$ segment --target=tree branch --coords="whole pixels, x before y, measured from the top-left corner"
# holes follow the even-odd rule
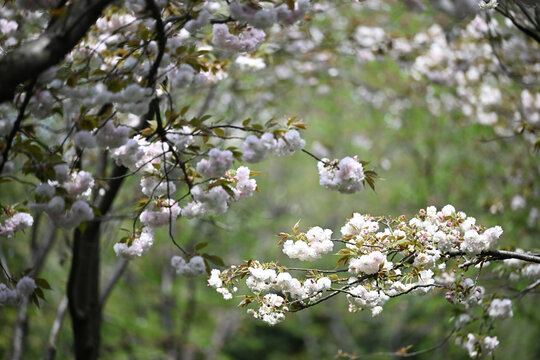
[[[540,263],[540,254],[515,252],[502,250],[486,250],[474,256],[479,257],[487,257],[487,260],[496,260],[513,259],[517,259],[529,262],[536,263]],[[458,256],[467,255],[467,253],[462,251],[452,251],[447,254],[452,257]]]
[[[18,85],[36,77],[46,69],[61,62],[64,58],[86,34],[90,28],[100,16],[103,11],[113,0],[81,0],[72,2],[66,12],[66,16],[55,21],[51,25],[38,39],[31,41],[8,53],[0,59],[0,78],[2,82],[0,89],[0,103],[12,100]]]
[[[2,154],[2,157],[0,165],[0,173],[1,175],[6,162],[8,161],[8,156],[14,139],[16,135],[19,130],[27,107],[32,96],[33,88],[36,82],[36,79],[33,79],[26,89],[26,94],[23,102],[19,110],[17,118],[6,141],[6,146]],[[1,68],[0,70],[0,79],[1,77]],[[0,86],[0,95],[2,90]]]
[[[107,282],[102,291],[100,297],[100,304],[101,308],[103,308],[108,297],[112,291],[113,288],[116,284],[124,272],[127,267],[129,260],[124,258],[120,258],[117,262],[113,273]]]

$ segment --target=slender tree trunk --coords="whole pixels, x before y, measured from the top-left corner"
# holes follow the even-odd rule
[[[54,360],[56,356],[57,351],[56,344],[56,340],[59,332],[62,326],[63,321],[68,305],[68,301],[67,296],[64,296],[61,301],[58,307],[55,319],[49,335],[48,343],[46,348],[44,356],[44,360]]]
[[[40,235],[40,222],[41,216],[37,216],[32,229],[32,234],[30,243],[31,247],[30,251],[32,255],[32,260],[27,267],[32,268],[31,276],[37,277],[44,265],[46,257],[51,249],[56,237],[56,227],[52,224],[48,224],[42,236],[42,240],[39,246],[37,240]],[[16,321],[14,327],[11,348],[10,360],[17,360],[24,359],[24,352],[26,340],[29,328],[28,304],[28,299],[25,299],[19,304]]]
[[[28,299],[23,299],[19,305],[17,313],[16,324],[14,328],[12,341],[11,345],[11,349],[10,360],[18,360],[22,359],[23,351],[29,324],[27,311],[28,307]]]
[[[178,357],[178,345],[175,338],[175,325],[173,313],[176,301],[173,291],[173,270],[169,263],[166,262],[162,271],[161,294],[162,303],[160,305],[160,310],[162,321],[162,325],[166,335],[166,339],[164,343],[165,357],[168,360],[176,360]]]
[[[100,291],[99,281],[100,275],[100,229],[101,221],[97,219],[86,223],[84,230],[76,229],[74,233],[73,253],[67,291],[69,310],[72,320],[75,356],[77,360],[90,360],[97,359],[99,355],[101,318]],[[111,176],[106,193],[97,202],[102,217],[107,214],[123,182],[123,177],[128,169],[116,165]]]
[[[99,262],[100,258],[99,247],[99,222],[90,222],[84,232],[76,229],[74,237],[72,265],[68,285],[69,310],[71,315],[74,337],[74,342],[76,359],[97,359],[100,340],[100,334],[101,312],[99,301]]]

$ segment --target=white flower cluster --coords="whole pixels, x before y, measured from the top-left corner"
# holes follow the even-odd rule
[[[247,197],[251,196],[257,188],[256,180],[250,178],[250,171],[248,167],[242,166],[237,169],[235,177],[237,182],[236,186],[233,190],[235,194],[235,200],[240,200]]]
[[[508,318],[513,317],[512,304],[511,299],[505,298],[507,299],[494,299],[490,304],[488,311],[489,316],[493,318]]]
[[[318,299],[322,296],[323,291],[330,289],[331,285],[331,280],[327,277],[322,277],[318,279],[307,279],[302,283],[287,272],[276,273],[275,269],[265,269],[256,263],[248,268],[249,275],[246,280],[246,284],[251,291],[258,294],[264,294],[258,310],[249,309],[248,313],[266,322],[272,326],[284,319],[284,315],[289,309],[285,306],[285,299],[274,292],[278,292],[291,299],[297,300],[301,303],[309,303]],[[233,298],[231,293],[224,287],[219,270],[212,270],[212,275],[208,281],[209,285],[213,287],[227,299]],[[232,292],[236,291],[235,287]]]
[[[364,26],[360,25],[355,29],[354,38],[358,43],[361,47],[370,49],[375,50],[381,47],[386,38],[386,34],[383,28],[377,27],[372,27]]]
[[[236,184],[236,188],[231,188],[233,197],[221,186],[211,186],[209,190],[205,191],[201,185],[194,186],[191,190],[191,194],[194,200],[185,205],[182,210],[182,216],[188,218],[202,217],[211,214],[223,214],[229,209],[229,203],[251,196],[257,187],[255,179],[249,179],[250,171],[247,167],[241,167],[237,169],[235,178]]]
[[[233,161],[233,153],[227,149],[222,151],[216,148],[212,148],[209,153],[209,159],[203,159],[197,163],[196,168],[198,173],[199,173],[205,177],[210,177],[214,178],[223,176],[227,170],[229,170],[232,165]]]
[[[192,129],[187,126],[183,126],[180,132],[176,133],[167,133],[167,140],[171,142],[177,150],[182,150],[194,143],[194,138],[192,134]]]
[[[250,276],[246,280],[246,284],[251,291],[258,293],[267,293],[273,291],[280,291],[294,299],[304,299],[307,301],[316,297],[316,295],[330,288],[331,284],[330,278],[324,277],[320,278],[316,281],[313,279],[307,279],[303,283],[293,277],[288,272],[284,272],[277,274],[274,269],[264,269],[256,265],[248,268]]]
[[[299,132],[295,130],[290,130],[277,140],[277,143],[274,152],[277,156],[287,156],[291,155],[295,152],[299,151],[303,149],[305,145],[305,141],[300,136]]]
[[[460,281],[459,280],[453,284],[449,283],[445,284],[446,287],[453,290],[446,293],[446,300],[452,304],[459,304],[464,305],[465,309],[468,310],[474,305],[480,304],[483,299],[485,294],[485,290],[483,286],[478,286],[475,281],[470,278],[465,278]]]
[[[222,295],[225,300],[231,300],[232,298],[232,294],[230,290],[223,286],[223,282],[221,278],[222,274],[220,270],[216,269],[212,269],[211,271],[211,275],[207,281],[208,285],[209,286],[215,288],[218,293]],[[236,287],[231,290],[234,292],[238,289]]]
[[[144,172],[148,173],[152,173],[157,169],[152,165],[157,165],[168,159],[170,157],[168,144],[160,141],[150,143],[140,136],[138,135],[126,141],[123,145],[112,150],[111,155],[118,165],[124,166],[133,171],[140,169]]]
[[[190,259],[189,262],[186,262],[185,259],[179,256],[173,256],[171,259],[171,266],[175,267],[177,275],[182,275],[195,276],[203,274],[206,272],[206,265],[203,257],[199,256],[195,256]]]
[[[379,225],[377,221],[370,217],[358,213],[354,213],[353,215],[340,230],[343,237],[361,237],[374,232],[379,229]]]
[[[271,26],[276,23],[291,25],[300,20],[304,17],[309,9],[310,1],[308,0],[297,0],[294,9],[289,9],[288,5],[283,4],[274,8],[262,9],[258,10],[248,5],[241,5],[235,2],[231,3],[229,6],[231,16],[236,20],[246,22],[258,28],[266,28]]]
[[[540,279],[540,264],[534,263],[535,264],[528,263],[522,260],[516,259],[507,259],[503,261],[507,267],[518,270],[510,274],[510,279],[515,281],[519,279],[519,274],[531,279],[536,280]],[[516,253],[524,253],[523,249],[516,249]]]
[[[368,254],[363,255],[358,258],[354,258],[350,260],[349,265],[348,271],[353,274],[356,275],[361,273],[366,274],[374,274],[378,272],[386,260],[386,256],[379,251],[374,251]]]
[[[115,126],[112,121],[108,121],[105,125],[98,130],[96,137],[97,143],[100,147],[105,148],[111,148],[109,149],[117,148],[123,145],[128,141],[130,130],[127,126],[119,125],[120,126]]]
[[[181,214],[181,209],[175,201],[171,199],[167,199],[154,205],[154,210],[147,209],[142,212],[139,218],[142,223],[147,227],[154,228],[166,225],[170,222],[175,220]]]
[[[445,298],[449,303],[461,306],[460,315],[455,317],[455,329],[463,329],[480,318],[471,311],[481,307],[485,315],[493,319],[513,317],[511,300],[492,297],[490,302],[486,301],[486,290],[475,281],[454,270],[447,269],[447,265],[458,267],[463,263],[458,260],[448,260],[458,258],[472,264],[471,256],[491,246],[503,232],[499,226],[487,229],[476,225],[476,220],[457,210],[451,205],[446,205],[439,211],[433,206],[420,210],[416,216],[407,222],[405,215],[392,219],[384,217],[376,218],[356,213],[341,228],[342,237],[339,241],[345,243],[347,247],[339,251],[338,266],[348,262],[348,269],[339,269],[336,273],[345,273],[348,278],[334,275],[321,277],[325,270],[294,268],[289,270],[304,271],[309,275],[304,279],[296,278],[275,263],[262,264],[254,260],[249,260],[247,265],[233,266],[222,272],[214,269],[208,283],[227,299],[232,299],[231,287],[245,279],[246,286],[252,294],[246,296],[241,305],[259,304],[247,311],[254,317],[273,325],[283,320],[293,305],[295,310],[307,307],[323,299],[323,292],[328,291],[332,294],[345,293],[349,304],[349,311],[354,312],[369,309],[373,316],[380,314],[389,298],[408,294],[424,295],[436,288],[445,288]],[[315,227],[304,233],[297,233],[294,226],[295,235],[280,233],[279,237],[295,239],[285,241],[283,250],[289,257],[304,260],[314,260],[333,249],[332,230]],[[458,344],[464,347],[472,358],[488,355],[498,346],[497,337],[469,335],[458,339]],[[506,260],[507,265],[540,278],[540,265],[527,263],[520,260]],[[379,226],[385,226],[384,230],[379,231]],[[472,230],[477,235],[473,239]],[[473,247],[474,251],[464,251]]]
[[[23,230],[33,225],[33,217],[29,214],[24,212],[20,212],[16,213],[5,221],[5,225],[0,225],[0,236],[7,237],[12,237],[16,231]]]
[[[97,142],[95,136],[90,132],[86,130],[82,130],[77,132],[74,136],[73,140],[75,145],[79,148],[84,149],[89,149],[93,148],[97,146]]]
[[[153,228],[149,227],[144,227],[141,233],[130,242],[132,243],[116,243],[113,248],[117,256],[121,256],[128,259],[132,258],[136,256],[141,256],[146,253],[150,249],[153,244],[154,239]]]
[[[266,66],[264,59],[260,58],[249,57],[247,56],[240,55],[235,59],[235,63],[242,71],[255,70],[260,70],[265,68]]]
[[[135,23],[137,19],[136,17],[130,14],[114,14],[114,13],[104,17],[100,17],[96,22],[96,26],[101,32],[105,33],[109,33],[114,32],[121,28],[125,28],[128,27],[128,30],[136,30],[137,25]]]
[[[463,236],[464,240],[461,244],[460,249],[465,252],[471,254],[476,254],[488,249],[492,247],[495,242],[496,242],[503,232],[502,228],[498,226],[485,230],[481,235],[475,230],[467,230]]]
[[[491,337],[487,336],[483,337],[478,337],[470,332],[465,340],[463,337],[456,338],[456,344],[463,347],[466,351],[467,350],[470,357],[475,359],[486,356],[492,353],[496,348],[499,344],[497,337]]]
[[[229,194],[220,186],[211,187],[206,193],[201,185],[196,185],[191,189],[191,193],[194,199],[194,200],[185,205],[182,211],[182,216],[188,218],[200,217],[212,214],[224,214],[228,209],[228,201],[230,198]]]
[[[94,180],[91,174],[85,171],[80,171],[76,172],[72,172],[70,180],[62,185],[70,195],[76,198],[83,199],[87,199],[90,197],[91,191],[94,185]]]
[[[523,90],[521,93],[521,102],[523,110],[524,115],[524,119],[530,124],[534,126],[540,124],[540,92],[532,93],[528,90]]]
[[[140,184],[143,192],[146,196],[151,197],[158,197],[166,195],[169,197],[176,191],[176,186],[174,182],[164,179],[160,179],[152,175],[142,177]]]
[[[27,297],[31,295],[37,287],[34,280],[30,277],[24,276],[17,283],[15,289],[11,289],[3,283],[0,283],[0,306],[9,305],[16,305],[22,299]]]
[[[293,259],[298,259],[302,261],[310,261],[321,258],[322,254],[325,254],[333,250],[333,243],[331,239],[332,230],[328,229],[323,229],[317,226],[310,229],[305,235],[306,242],[302,239],[297,241],[289,240],[286,241],[283,246],[283,252],[289,257]]]
[[[121,112],[140,115],[147,111],[152,92],[149,88],[143,87],[135,83],[131,83],[121,90],[117,92],[110,91],[104,83],[99,82],[94,85],[73,87],[65,86],[60,86],[58,92],[67,97],[63,104],[65,109],[64,116],[74,115],[75,110],[78,106],[99,107],[109,104],[114,103],[116,109]],[[54,98],[48,98],[52,96],[49,91],[43,92],[42,97],[46,97],[45,104],[54,103]],[[42,111],[44,116],[47,111]],[[103,43],[104,48],[107,45]]]
[[[94,219],[94,212],[90,205],[87,203],[94,185],[94,180],[91,174],[85,171],[72,172],[69,176],[69,167],[65,164],[59,164],[54,167],[56,175],[56,181],[47,183],[41,183],[36,187],[35,192],[38,202],[30,204],[29,208],[34,211],[47,213],[54,224],[59,227],[65,229],[70,229],[79,226],[82,222]],[[57,188],[63,187],[70,196],[73,201],[70,208],[67,208],[66,200],[71,201],[57,194]]]
[[[52,216],[51,203],[56,199],[56,207],[55,211],[59,211],[62,207],[62,203],[61,198],[56,197],[51,200],[48,205],[48,213],[55,224],[64,229],[70,229],[78,226],[83,222],[92,220],[94,218],[94,214],[93,210],[87,202],[83,200],[77,200],[71,205],[71,209],[66,211],[65,213],[61,214],[56,217]]]
[[[249,267],[249,271],[250,275],[246,280],[246,284],[252,291],[261,293],[265,292],[269,292],[274,286],[276,279],[277,275],[275,269],[264,269],[260,267]]]
[[[0,119],[0,134],[1,136],[5,136],[9,134],[13,128],[14,120],[10,119]],[[1,115],[5,116],[4,114]]]
[[[389,298],[383,291],[373,290],[369,291],[363,285],[358,285],[348,290],[347,299],[349,302],[349,311],[352,312],[358,311],[360,309],[370,309],[373,316],[375,316],[381,313],[383,309],[382,307],[386,302]]]
[[[177,89],[186,88],[190,86],[201,86],[207,83],[209,79],[205,73],[197,72],[193,67],[188,64],[181,64],[171,63],[163,69],[163,74],[166,74],[170,82],[172,89]]]
[[[17,22],[2,18],[1,20],[0,18],[0,33],[7,35],[17,30],[18,26]]]
[[[320,185],[331,190],[336,190],[342,193],[354,193],[362,190],[365,176],[362,164],[361,165],[356,158],[346,157],[339,161],[335,160],[332,164],[328,165],[329,160],[325,159],[317,164],[320,180]]]
[[[238,36],[231,34],[227,25],[225,24],[213,24],[213,43],[220,49],[238,52],[252,52],[256,50],[265,39],[265,35],[264,31],[255,28],[249,27]]]
[[[484,9],[493,9],[497,7],[498,5],[498,0],[479,0],[478,3],[479,8]]]
[[[430,206],[424,211],[422,210],[423,217],[417,217],[412,219],[409,223],[409,228],[413,229],[417,235],[433,243],[433,250],[437,249],[443,252],[447,252],[451,250],[459,250],[471,254],[477,254],[492,247],[497,240],[502,235],[503,231],[499,225],[482,231],[481,228],[475,225],[476,219],[472,217],[468,217],[464,212],[456,212],[455,208],[451,205],[447,205],[439,211],[434,207]]]
[[[305,145],[305,140],[303,140],[297,130],[291,130],[286,132],[283,136],[277,140],[274,137],[271,133],[264,133],[260,138],[254,135],[249,135],[245,140],[242,147],[243,152],[243,156],[242,160],[251,163],[259,162],[267,158],[270,153],[273,153],[278,156],[287,156],[303,149]]]
[[[185,24],[184,29],[190,32],[190,33],[194,33],[198,31],[208,24],[209,24],[211,14],[208,10],[204,9],[198,13],[198,17],[195,19],[190,20]]]
[[[285,313],[288,312],[288,308],[284,306],[284,299],[280,296],[276,294],[266,294],[263,298],[260,306],[258,310],[248,309],[247,313],[252,315],[254,318],[263,320],[263,321],[272,326],[277,324],[285,319]]]

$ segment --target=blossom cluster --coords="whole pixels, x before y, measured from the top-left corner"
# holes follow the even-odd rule
[[[32,216],[25,212],[18,212],[6,220],[4,225],[0,224],[0,236],[7,237],[12,237],[16,231],[23,230],[33,225],[34,220]]]
[[[330,229],[323,229],[317,226],[312,228],[306,233],[298,236],[299,240],[295,241],[291,240],[287,240],[283,245],[283,253],[292,259],[298,259],[302,261],[310,261],[321,258],[322,254],[326,254],[333,250],[334,243],[333,243],[331,238],[332,232]]]
[[[223,272],[213,268],[207,284],[214,288],[227,300],[232,299],[232,293],[238,292],[238,288],[230,283],[230,279],[242,274],[248,275],[245,281],[248,288],[257,296],[252,299],[247,297],[250,301],[258,299],[261,305],[257,311],[249,309],[248,313],[272,325],[282,321],[289,309],[286,305],[299,304],[307,304],[315,301],[321,297],[323,292],[331,288],[331,280],[327,277],[310,278],[302,281],[294,277],[287,271],[272,264],[266,265],[254,261],[246,265],[231,268]],[[284,295],[285,297],[278,295],[278,293]]]
[[[520,275],[521,275],[532,280],[536,280],[540,279],[540,264],[534,263],[536,264],[529,263],[525,261],[517,259],[504,259],[504,264],[513,271],[510,275],[510,280],[518,280]],[[516,252],[520,254],[525,252],[521,249],[517,249]]]
[[[117,256],[121,256],[127,259],[132,258],[136,256],[141,256],[149,251],[152,246],[154,241],[154,237],[153,228],[147,226],[142,229],[139,233],[136,233],[125,242],[119,242],[114,245],[113,248]]]
[[[227,150],[221,151],[216,148],[212,148],[209,153],[209,160],[204,159],[198,162],[196,168],[198,173],[199,173],[206,177],[220,177],[224,175],[226,171],[230,168],[233,162],[233,155],[231,151]]]
[[[270,153],[272,153],[278,156],[288,156],[303,149],[305,145],[305,140],[301,138],[300,133],[296,130],[288,130],[283,136],[276,140],[274,136],[270,133],[264,133],[259,137],[255,135],[249,135],[245,140],[242,146],[243,154],[242,160],[251,163],[259,162],[267,158]]]
[[[188,275],[193,276],[200,275],[206,273],[206,265],[203,257],[199,256],[194,256],[190,258],[188,262],[183,258],[179,256],[173,256],[171,259],[171,266],[176,269],[176,273],[180,275]]]
[[[420,210],[416,216],[408,220],[403,216],[397,218],[373,217],[356,213],[341,227],[342,239],[332,240],[332,230],[314,227],[305,233],[297,232],[298,224],[293,227],[294,234],[279,233],[284,253],[290,258],[305,261],[314,261],[333,249],[334,242],[345,243],[344,248],[338,251],[338,266],[348,264],[346,268],[331,270],[292,268],[251,260],[245,264],[231,267],[222,271],[213,268],[207,285],[213,287],[226,299],[231,299],[243,280],[248,291],[240,305],[249,307],[248,313],[254,317],[273,325],[283,320],[287,313],[300,310],[328,295],[341,293],[346,295],[351,312],[370,310],[373,316],[380,314],[386,302],[393,298],[405,295],[424,295],[438,288],[444,289],[447,302],[459,308],[455,321],[458,343],[466,349],[471,357],[489,355],[498,345],[497,338],[465,331],[479,318],[474,315],[474,309],[479,309],[491,320],[508,318],[513,316],[511,299],[487,296],[485,287],[478,285],[478,279],[466,277],[463,269],[478,263],[482,264],[492,255],[488,252],[502,234],[502,229],[498,226],[486,228],[476,224],[476,219],[456,210],[452,205],[446,205],[440,210],[432,206]],[[506,260],[509,266],[521,268],[531,265],[522,260]],[[291,271],[303,272],[308,275],[302,279],[292,276]]]
[[[310,5],[310,0],[296,0],[293,10],[289,6],[285,4],[280,5],[274,8],[255,9],[248,5],[241,5],[236,2],[232,2],[229,6],[230,13],[233,18],[240,21],[245,22],[258,28],[266,28],[271,26],[276,23],[291,25],[305,17]]]
[[[238,36],[231,34],[226,24],[214,24],[213,29],[213,43],[220,49],[238,52],[252,52],[258,48],[265,39],[265,35],[264,31],[250,27],[245,30]]]
[[[335,159],[331,164],[327,158],[317,163],[320,181],[320,185],[329,189],[338,191],[342,193],[354,193],[363,189],[363,182],[365,178],[364,170],[362,165],[357,158],[345,157],[339,161]]]
[[[497,337],[491,337],[487,336],[481,337],[471,333],[468,333],[466,338],[464,337],[456,337],[456,344],[461,346],[468,351],[469,356],[474,359],[481,357],[487,356],[491,354],[499,344]]]
[[[201,217],[210,214],[223,214],[228,210],[229,204],[244,198],[251,196],[257,187],[256,181],[249,178],[250,174],[250,170],[246,167],[239,167],[234,176],[231,175],[224,179],[229,185],[218,185],[220,180],[210,183],[209,187],[206,191],[202,185],[196,185],[190,190],[194,200],[185,205],[182,210],[182,216],[188,218]],[[229,186],[233,184],[237,185],[234,188]]]
[[[35,194],[36,202],[29,205],[30,210],[38,212],[46,212],[54,224],[59,227],[65,229],[70,229],[79,226],[82,222],[94,219],[94,211],[88,203],[95,182],[91,174],[85,171],[74,171],[70,174],[67,164],[59,164],[54,166],[55,176],[55,180],[49,180],[49,182],[39,184],[35,189]]]
[[[0,283],[0,306],[7,305],[14,305],[20,302],[24,298],[26,298],[31,295],[37,287],[35,281],[31,277],[25,276],[19,279],[14,289],[9,287],[3,283]]]

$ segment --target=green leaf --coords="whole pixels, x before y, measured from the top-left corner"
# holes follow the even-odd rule
[[[218,136],[224,137],[226,135],[225,131],[221,128],[217,128],[213,129],[213,132]]]
[[[180,111],[180,115],[183,116],[186,114],[189,108],[189,105],[187,105],[183,107]]]
[[[47,280],[46,280],[42,278],[34,278],[35,283],[41,288],[49,290],[51,290],[51,287]]]
[[[35,295],[42,299],[45,299],[45,297],[42,289],[38,287],[38,288],[35,289],[34,292]]]
[[[199,243],[195,246],[195,250],[198,251],[204,248],[208,245],[208,242],[202,242],[200,243]]]
[[[206,254],[202,254],[202,256],[210,261],[215,264],[221,266],[225,266],[225,265],[223,261],[221,258],[215,255]]]

